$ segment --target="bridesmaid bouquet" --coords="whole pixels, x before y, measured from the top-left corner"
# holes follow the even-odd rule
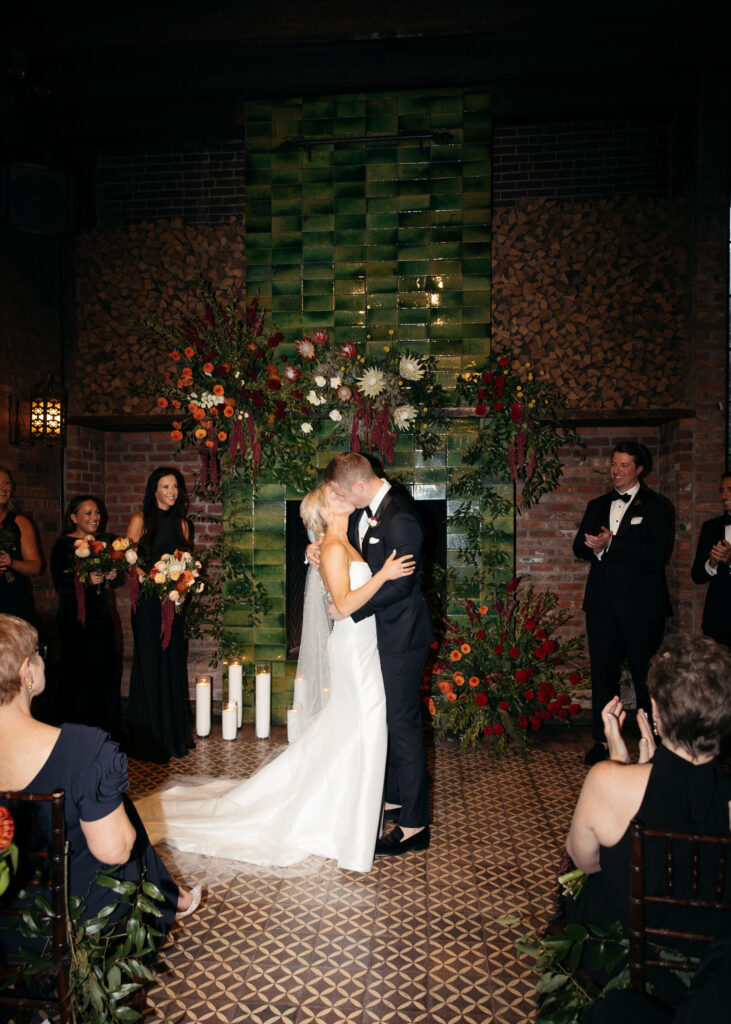
[[[0,530],[0,550],[8,552],[12,552],[16,542],[16,536],[11,530],[3,526]],[[9,568],[5,568],[0,574],[8,583],[12,583],[15,578],[13,573]]]
[[[120,572],[126,570],[125,554],[131,543],[127,537],[118,537],[110,542],[96,538],[90,534],[74,542],[74,582],[77,601],[77,618],[84,626],[86,618],[86,605],[84,588],[92,574],[101,574],[106,577],[112,571]]]
[[[132,604],[135,609],[139,590],[158,596],[162,605],[161,639],[163,650],[169,646],[174,614],[180,612],[187,596],[201,593],[205,585],[200,578],[201,564],[191,552],[177,550],[171,554],[164,554],[147,572],[138,566],[131,576]]]

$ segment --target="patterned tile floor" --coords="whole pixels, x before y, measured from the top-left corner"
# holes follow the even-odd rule
[[[147,995],[152,1020],[270,1024],[456,1024],[522,1024],[535,1018],[534,975],[516,958],[513,941],[527,929],[495,923],[504,914],[519,914],[543,925],[550,916],[563,841],[584,774],[583,753],[590,741],[579,729],[541,737],[530,760],[460,755],[448,745],[430,750],[433,785],[433,839],[428,851],[377,861],[369,876],[341,871],[331,862],[312,859],[298,872],[268,872],[232,862],[213,861],[162,847],[160,852],[176,878],[203,883],[208,893],[199,912],[175,927],[162,952],[160,978]],[[218,722],[189,756],[163,767],[131,762],[131,796],[153,790],[173,774],[247,776],[274,746],[287,740],[279,726],[268,741],[255,740],[252,726],[244,726],[235,742],[223,742]]]

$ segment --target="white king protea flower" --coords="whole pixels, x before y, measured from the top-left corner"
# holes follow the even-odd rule
[[[364,372],[358,380],[358,388],[367,398],[374,399],[385,390],[386,381],[384,372],[376,367],[372,367],[364,371]]]
[[[423,379],[425,368],[418,357],[402,356],[399,363],[399,373],[405,380],[416,381]]]
[[[415,407],[409,404],[397,407],[394,411],[393,416],[395,427],[400,430],[405,430],[409,428],[412,422],[417,417],[417,411]]]

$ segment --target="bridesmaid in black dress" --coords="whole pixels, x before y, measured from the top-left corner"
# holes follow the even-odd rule
[[[171,757],[182,757],[194,746],[184,650],[184,611],[175,612],[169,646],[163,650],[160,634],[162,621],[161,602],[156,595],[146,596],[141,592],[132,619],[134,639],[133,663],[130,685],[127,751],[134,759],[166,764]],[[153,471],[147,482],[142,512],[133,515],[127,530],[128,537],[138,544],[139,566],[148,570],[163,554],[189,548],[192,535],[191,525],[186,516],[187,495],[182,474],[176,468],[160,467]]]
[[[96,726],[118,739],[120,723],[120,695],[118,662],[114,627],[109,600],[108,585],[119,577],[116,569],[106,575],[92,572],[84,586],[85,608],[85,623],[79,622],[77,597],[74,579],[76,541],[92,535],[109,542],[113,539],[111,535],[99,533],[102,522],[102,502],[90,495],[82,495],[70,501],[66,513],[64,533],[55,541],[50,558],[50,568],[54,586],[59,596],[58,623],[61,654],[61,680],[64,721]]]
[[[13,497],[14,483],[10,471],[0,465],[0,613],[12,614],[28,621],[33,621],[33,606],[31,590],[28,577],[40,575],[42,561],[33,525],[27,517],[18,513],[18,506]]]

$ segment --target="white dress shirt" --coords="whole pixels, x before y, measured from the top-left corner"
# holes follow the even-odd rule
[[[386,480],[384,480],[381,487],[373,498],[369,503],[368,507],[370,508],[372,516],[375,517],[377,510],[386,494],[392,485]],[[359,544],[362,546],[363,539],[368,529],[368,514],[365,507],[358,523],[358,534]]]
[[[612,535],[616,535],[623,518],[629,507],[640,488],[639,480],[633,487],[624,493],[630,495],[630,501],[626,502],[618,498],[613,500],[610,507],[609,526]],[[611,539],[608,547],[600,552],[595,552],[596,556],[599,560],[611,544]]]

